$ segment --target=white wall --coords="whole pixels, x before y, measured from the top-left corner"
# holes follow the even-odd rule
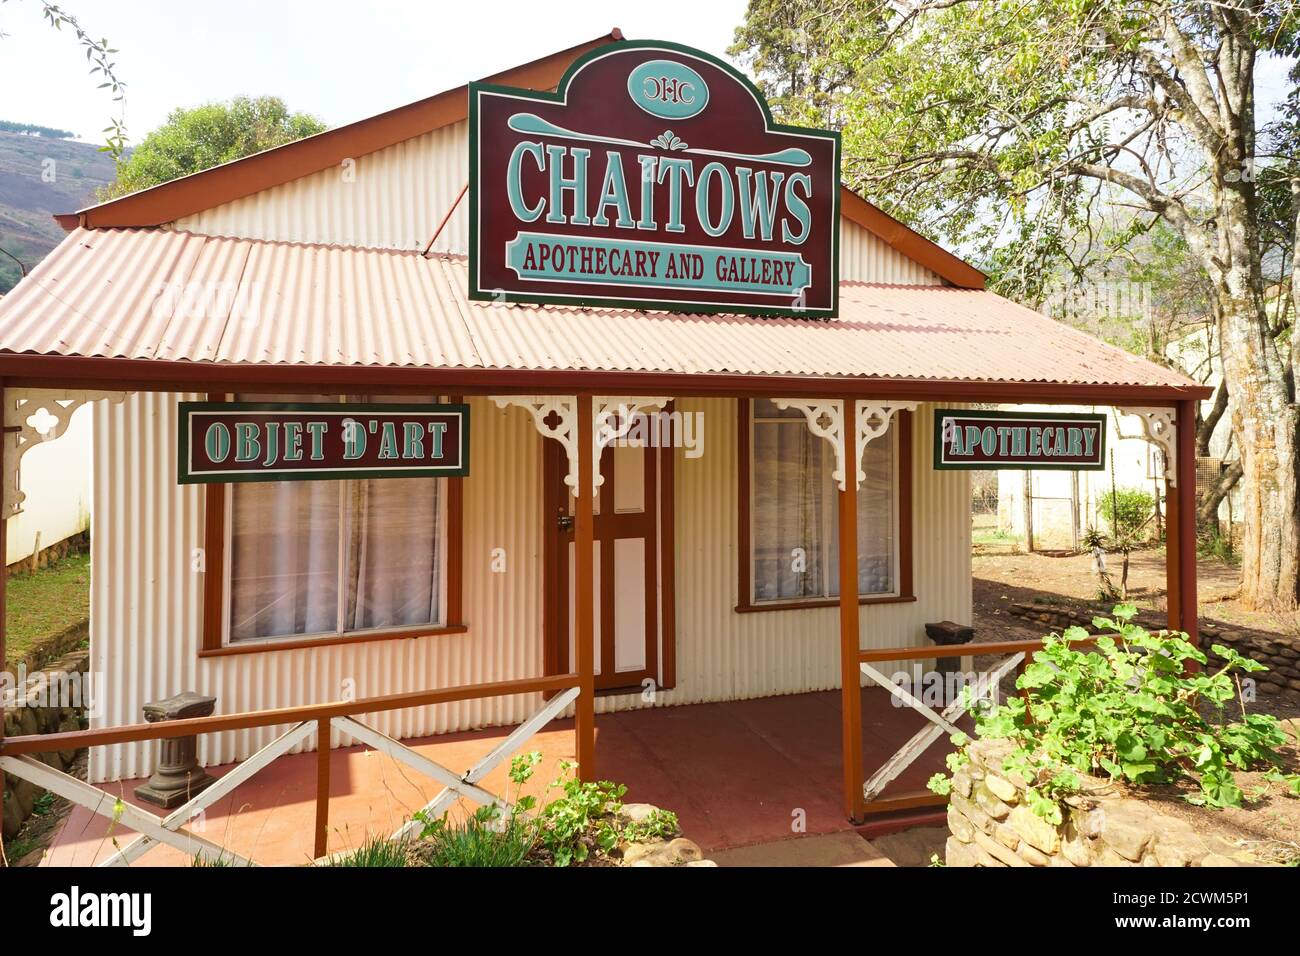
[[[328,169],[173,222],[174,228],[210,235],[408,250],[424,248],[448,211],[454,209],[432,251],[468,254],[467,198],[456,200],[468,180],[468,123],[462,122],[357,158],[353,166]],[[840,279],[899,284],[940,285],[943,280],[857,225],[842,219]]]
[[[143,703],[184,690],[215,694],[223,713],[337,700],[349,680],[357,697],[538,675],[542,669],[541,440],[524,410],[499,410],[486,400],[472,399],[473,459],[465,488],[464,559],[466,634],[200,659],[202,574],[192,571],[192,552],[202,546],[203,489],[175,483],[175,394],[136,394],[117,406],[96,402],[94,568],[91,631],[92,662],[108,692],[97,727],[139,722]],[[679,402],[680,409],[705,413],[705,452],[699,459],[676,455],[677,689],[658,694],[658,705],[737,699],[838,687],[838,616],[835,608],[736,614],[736,413],[732,399]],[[916,413],[914,439],[914,538],[916,602],[862,607],[862,646],[923,644],[924,621],[970,618],[969,482],[965,472],[934,472],[929,463],[931,413],[924,407]],[[377,715],[371,723],[384,733],[401,737],[519,722],[540,704],[533,696],[473,702]],[[152,772],[152,745],[93,748],[90,777],[96,781],[137,777]],[[199,756],[206,766],[244,758],[276,735],[269,729],[203,736]],[[601,712],[645,705],[636,696],[599,698]],[[506,548],[507,573],[489,572],[492,549]]]
[[[465,611],[470,633],[408,640],[200,659],[201,575],[190,570],[191,554],[202,545],[202,489],[174,483],[175,394],[140,394],[115,407],[99,402],[95,410],[94,566],[91,641],[93,661],[113,693],[98,727],[137,722],[144,702],[188,689],[218,695],[221,713],[337,699],[343,680],[354,681],[357,696],[538,675],[541,671],[541,440],[523,410],[500,410],[483,400],[473,400],[473,459],[465,490]],[[733,400],[681,401],[678,408],[707,414],[706,453],[696,460],[677,454],[677,689],[657,696],[661,705],[827,689],[839,684],[837,613],[834,608],[736,615],[736,420]],[[355,167],[326,170],[177,221],[173,227],[207,234],[400,249],[423,248],[468,178],[467,124],[461,123],[356,159]],[[920,643],[922,621],[970,617],[969,482],[964,472],[931,472],[929,412],[920,411],[915,427],[916,602],[862,608],[864,646]],[[377,716],[375,728],[398,737],[517,722],[537,707],[535,698],[472,702]],[[841,279],[904,284],[940,284],[940,279],[860,227],[842,223]],[[96,781],[140,776],[152,771],[152,746],[94,748],[90,776]],[[199,756],[206,765],[244,758],[273,737],[272,729],[203,737]],[[463,202],[435,244],[435,251],[466,252],[468,229]],[[510,555],[507,574],[488,574],[491,551],[500,546]],[[602,698],[599,711],[640,705],[640,698]]]
[[[92,422],[91,413],[83,406],[75,410],[67,428],[58,439],[33,447],[24,454],[20,466],[20,486],[25,495],[22,512],[10,520],[7,532],[6,565],[32,556],[39,531],[40,548],[44,549],[85,530],[90,525],[91,479],[90,475]]]

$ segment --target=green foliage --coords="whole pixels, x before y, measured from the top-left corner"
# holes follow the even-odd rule
[[[109,153],[119,165],[126,148],[126,130],[123,118],[125,102],[125,85],[118,75],[114,58],[118,50],[110,47],[107,38],[96,39],[83,28],[78,19],[57,5],[46,0],[38,0],[34,5],[40,8],[41,16],[52,29],[62,33],[65,27],[76,39],[84,53],[91,77],[100,79],[97,88],[108,92],[114,102],[119,104],[119,114],[109,120],[109,126],[104,129],[105,143],[99,151]],[[45,127],[28,127],[36,131],[46,133]],[[7,35],[0,30],[0,40]],[[50,129],[49,133],[64,132]]]
[[[609,852],[617,846],[620,837],[617,816],[622,807],[621,799],[627,787],[609,781],[583,782],[568,774],[573,766],[565,761],[561,766],[561,776],[550,785],[562,789],[562,796],[546,804],[540,813],[539,840],[557,866],[563,867],[575,862],[585,862],[593,851]]]
[[[1113,541],[1117,541],[1136,538],[1154,513],[1155,502],[1154,497],[1147,491],[1137,488],[1117,488],[1102,497],[1098,504],[1098,512],[1108,524]]]
[[[622,843],[668,838],[678,833],[678,817],[669,811],[657,810],[638,822],[624,822],[620,816],[626,787],[609,781],[581,782],[572,775],[573,763],[561,762],[559,776],[548,785],[541,801],[530,795],[521,795],[506,812],[496,806],[479,808],[462,823],[452,823],[446,815],[434,820],[417,814],[424,826],[421,836],[431,847],[428,863],[435,866],[521,866],[544,861],[560,868],[590,860],[594,854],[608,855]],[[511,763],[510,782],[519,790],[531,779],[542,754],[534,752],[516,757]],[[559,795],[548,801],[544,798],[558,789]]]
[[[51,139],[74,139],[77,135],[70,131],[33,124],[4,120],[0,120],[0,132],[11,132],[38,136]]]
[[[427,858],[428,865],[442,867],[518,867],[524,865],[534,845],[534,828],[525,817],[516,812],[505,813],[497,806],[479,807],[462,825],[454,825],[445,817],[427,821],[421,837],[428,842],[429,850]]]
[[[283,101],[271,96],[252,98],[241,96],[224,103],[211,103],[188,109],[173,110],[165,124],[149,134],[120,167],[116,181],[101,192],[101,200],[137,191],[321,132],[326,128],[320,120],[306,113],[290,113]]]
[[[1029,699],[1014,697],[977,715],[977,733],[982,737],[1008,740],[1015,745],[1003,768],[1027,781],[1026,802],[1036,814],[1058,825],[1062,819],[1060,799],[1080,790],[1080,773],[1119,780],[1135,785],[1170,782],[1185,778],[1198,782],[1201,791],[1189,800],[1212,807],[1241,806],[1244,797],[1233,772],[1278,767],[1278,749],[1287,739],[1273,716],[1247,713],[1239,676],[1268,668],[1219,644],[1212,648],[1226,663],[1217,673],[1188,669],[1191,664],[1205,666],[1207,657],[1181,634],[1152,633],[1132,623],[1137,608],[1124,603],[1114,608],[1114,618],[1094,618],[1094,626],[1106,633],[1096,639],[1096,654],[1072,646],[1089,635],[1078,626],[1047,637],[1016,683]],[[1224,712],[1235,700],[1241,719],[1229,723]],[[1289,786],[1300,790],[1300,777],[1283,775]],[[950,785],[947,778],[931,782],[931,790]],[[1217,716],[1213,723],[1202,714],[1206,704]]]
[[[1214,233],[1216,211],[1206,189],[1187,192],[1184,183],[1204,177],[1241,182],[1243,152],[1255,148],[1254,103],[1241,104],[1247,129],[1239,141],[1231,141],[1226,86],[1272,53],[1285,68],[1295,64],[1297,22],[1293,2],[1236,5],[1226,19],[1219,4],[1198,0],[1176,4],[1043,0],[924,0],[903,4],[879,0],[849,0],[831,5],[815,0],[751,0],[729,53],[752,70],[780,119],[842,130],[844,181],[911,225],[965,251],[986,268],[999,291],[1022,300],[1041,301],[1048,287],[1101,263],[1122,269],[1138,240],[1162,217],[1170,229],[1150,252],[1154,265],[1165,255],[1184,273],[1198,276],[1211,258],[1200,241]],[[1295,227],[1284,176],[1260,171],[1261,195],[1276,183],[1277,221]],[[1223,128],[1214,109],[1210,135],[1193,101],[1218,92],[1223,106]],[[1177,62],[1171,45],[1199,64],[1194,71]],[[1124,345],[1145,354],[1154,343],[1128,340]],[[1273,156],[1295,155],[1293,147],[1275,149]],[[1238,50],[1239,58],[1225,60],[1224,49]],[[1300,96],[1288,100],[1300,116]]]
[[[1208,529],[1198,536],[1197,551],[1200,556],[1219,560],[1227,564],[1238,564],[1240,559],[1230,536],[1222,534],[1218,529]]]
[[[382,837],[368,837],[360,848],[350,853],[335,857],[326,864],[330,867],[403,868],[411,865],[411,848],[408,840],[393,841]]]
[[[644,819],[630,822],[623,827],[620,837],[627,842],[644,842],[656,839],[670,839],[680,831],[677,815],[670,811],[657,808]]]

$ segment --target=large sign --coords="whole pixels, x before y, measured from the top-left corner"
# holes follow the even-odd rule
[[[1098,414],[1012,412],[936,409],[934,424],[934,467],[938,469],[1034,469],[1102,470],[1105,466],[1106,416]]]
[[[665,42],[622,42],[589,53],[572,64],[553,94],[474,83],[470,85],[470,298],[479,300],[541,302],[692,311],[835,316],[838,304],[838,214],[840,145],[838,133],[775,124],[763,96],[740,72],[707,54]]]
[[[462,476],[468,474],[469,411],[467,405],[415,403],[288,403],[180,402],[179,406],[178,479],[180,484],[294,480],[436,476]]]

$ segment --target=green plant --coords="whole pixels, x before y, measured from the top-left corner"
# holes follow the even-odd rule
[[[620,835],[623,840],[630,843],[659,839],[669,839],[679,832],[679,823],[676,813],[656,808],[642,820],[630,822],[622,827]]]
[[[1198,537],[1197,546],[1198,554],[1203,557],[1215,558],[1228,564],[1238,564],[1239,558],[1230,536],[1224,535],[1216,528],[1204,532]]]
[[[399,868],[411,866],[411,848],[408,840],[391,840],[381,837],[368,837],[360,848],[350,853],[332,858],[326,865],[332,867]]]
[[[1097,600],[1104,602],[1118,600],[1121,596],[1113,581],[1105,564],[1106,536],[1094,526],[1089,526],[1081,540],[1084,545],[1093,555],[1094,569],[1098,576],[1098,583]]]
[[[529,795],[520,795],[507,812],[495,804],[478,808],[461,823],[452,823],[446,813],[435,820],[422,813],[415,814],[415,818],[425,824],[420,836],[428,845],[427,863],[432,866],[449,867],[516,867],[525,865],[537,842],[537,824],[528,816],[536,806],[536,798]],[[541,758],[541,753],[535,751],[513,757],[509,774],[509,782],[519,789],[529,780]]]
[[[1129,603],[1114,607],[1113,618],[1094,618],[1094,627],[1110,633],[1096,638],[1096,654],[1078,650],[1071,645],[1089,636],[1081,627],[1048,636],[1016,683],[1027,697],[1013,697],[976,715],[978,736],[1010,740],[1014,747],[1003,768],[1025,780],[1027,805],[1038,815],[1057,825],[1062,821],[1061,799],[1081,790],[1081,772],[1142,785],[1191,778],[1201,789],[1189,801],[1214,807],[1240,806],[1244,798],[1233,772],[1270,768],[1270,776],[1300,790],[1300,775],[1280,773],[1277,750],[1287,739],[1274,716],[1247,713],[1240,674],[1268,669],[1220,644],[1212,649],[1225,663],[1216,673],[1205,672],[1206,656],[1180,633],[1152,633],[1132,623],[1137,609]],[[948,768],[954,772],[965,764],[967,739],[956,737],[957,752],[949,755]],[[936,792],[948,792],[952,780],[939,773],[929,783]],[[1229,723],[1223,712],[1235,699],[1241,719]],[[1220,719],[1212,723],[1201,711],[1207,703]]]
[[[623,822],[621,811],[626,787],[609,781],[583,782],[573,776],[574,763],[561,761],[558,776],[547,785],[542,799],[558,789],[560,795],[541,804],[535,796],[522,795],[506,810],[493,806],[478,808],[460,823],[452,823],[446,815],[432,820],[417,812],[416,816],[425,825],[420,837],[428,845],[427,862],[434,866],[522,866],[532,862],[563,867],[588,861],[596,854],[608,855],[622,842],[636,842],[674,837],[679,830],[676,814],[657,808],[639,821]],[[511,784],[520,791],[531,778],[542,756],[537,751],[514,758],[509,775]]]
[[[620,836],[617,818],[622,806],[621,799],[627,787],[610,781],[584,782],[568,775],[574,765],[566,761],[560,764],[561,775],[550,786],[561,788],[563,795],[545,805],[539,815],[539,842],[550,854],[556,866],[566,866],[573,862],[584,862],[594,849],[607,853],[617,846]]]
[[[515,813],[504,813],[497,805],[477,808],[461,825],[451,824],[446,817],[428,822],[422,834],[429,848],[426,858],[427,865],[441,867],[517,867],[525,865],[535,843],[535,828],[527,819]]]
[[[1110,529],[1109,536],[1104,536],[1091,526],[1083,538],[1096,557],[1100,584],[1098,596],[1102,600],[1126,599],[1131,553],[1144,542],[1146,526],[1154,514],[1155,500],[1147,491],[1132,488],[1122,489],[1116,487],[1114,475],[1114,457],[1112,453],[1111,464],[1112,486],[1109,493],[1098,505],[1098,514],[1108,522]],[[1110,550],[1121,554],[1120,582],[1117,589],[1103,565],[1104,559],[1103,550]]]
[[[1098,510],[1108,523],[1112,538],[1116,539],[1137,537],[1154,514],[1155,500],[1149,492],[1136,488],[1113,488],[1099,503]]]

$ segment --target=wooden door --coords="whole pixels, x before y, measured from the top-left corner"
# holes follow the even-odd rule
[[[655,449],[617,447],[604,449],[601,461],[602,485],[594,505],[595,686],[599,690],[640,687],[646,678],[660,682],[659,533],[661,486],[659,470],[662,455]],[[544,459],[545,661],[548,673],[568,673],[573,659],[574,540],[573,525],[574,498],[563,481],[569,464],[558,443],[546,441]]]

